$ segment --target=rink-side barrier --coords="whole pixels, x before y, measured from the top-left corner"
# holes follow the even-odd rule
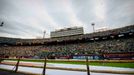
[[[47,67],[46,65],[42,66],[32,65],[22,64],[18,64],[18,66],[28,67],[39,68],[44,68],[44,70],[47,69],[53,69],[60,70],[75,71],[86,72],[90,70],[84,69],[74,68],[68,68],[54,67]],[[130,74],[134,75],[134,72],[132,71],[119,71],[105,70],[91,70],[89,71],[92,72],[101,73],[105,73],[120,74]],[[129,62],[133,63],[134,61],[134,60],[126,60],[128,61],[124,60],[103,60],[105,61],[101,60],[90,60],[87,62],[103,62],[101,63],[108,62],[114,62],[118,63]],[[45,62],[44,63],[49,61],[54,62],[52,61],[63,62],[61,61],[68,62],[84,62],[84,63],[87,61],[83,60],[45,60]],[[15,63],[5,63],[1,62],[1,64],[8,65],[17,66],[17,64]],[[33,59],[20,59],[23,60],[35,60]],[[39,59],[39,61],[44,61],[44,59]],[[87,75],[90,75],[90,73],[88,74],[87,72]],[[45,75],[45,71],[44,74],[41,75]],[[43,67],[46,66],[45,68]],[[15,71],[18,72],[20,71]],[[6,58],[5,60],[7,60]]]

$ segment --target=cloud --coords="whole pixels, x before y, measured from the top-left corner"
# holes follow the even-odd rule
[[[94,5],[93,8],[94,6],[94,12],[96,16],[96,18],[102,21],[104,21],[106,18],[106,9],[107,5],[106,7],[106,1],[105,0],[101,0],[97,1],[99,0],[95,0],[93,1]]]
[[[84,28],[84,32],[86,33],[90,33],[93,31],[92,28],[91,23],[94,22],[95,24],[95,28],[108,27],[112,28],[110,29],[121,27],[132,24],[134,24],[134,9],[133,11],[134,4],[134,0],[83,0],[57,0],[11,0],[13,1],[5,0],[0,0],[0,22],[3,21],[5,22],[4,27],[0,28],[0,36],[10,37],[27,38],[32,38],[41,37],[43,36],[43,32],[45,29],[46,33],[46,37],[50,37],[50,32],[56,30],[54,29],[59,29],[68,27],[79,26],[83,26]]]

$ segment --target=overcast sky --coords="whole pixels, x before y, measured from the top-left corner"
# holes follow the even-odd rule
[[[95,29],[104,27],[108,27],[110,29],[117,28],[129,25],[134,24],[134,0],[0,0],[0,22],[4,21],[4,26],[2,27],[0,27],[0,36],[8,37],[23,38],[34,38],[41,37],[43,36],[43,32],[45,29],[46,33],[46,37],[49,37],[50,33],[50,31],[53,31],[57,29],[72,27],[76,26],[80,26],[84,27],[84,33],[92,33],[93,31],[91,24],[93,21],[95,24]]]

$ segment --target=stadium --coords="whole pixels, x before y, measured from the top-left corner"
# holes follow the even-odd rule
[[[78,28],[73,29],[73,32],[71,28],[68,31],[66,28],[66,32],[60,31],[65,35],[58,35],[58,33],[57,32],[53,33],[57,36],[52,36],[51,38],[35,39],[21,39],[5,37],[0,37],[0,47],[1,45],[0,52],[0,56],[6,58],[15,58],[19,57],[24,58],[35,58],[33,57],[44,58],[46,54],[47,55],[46,57],[50,59],[84,59],[86,55],[88,58],[92,60],[93,59],[97,60],[100,59],[133,59],[134,57],[134,48],[133,50],[134,44],[134,25],[129,25],[131,26],[128,26],[116,29],[99,32],[92,33],[88,34],[83,34],[82,32],[82,28],[80,28],[80,31],[79,30]],[[68,33],[70,33],[72,32],[74,34],[68,35]],[[59,30],[58,32],[60,32]],[[77,33],[75,33],[76,31]],[[77,32],[81,32],[79,33]]]
[[[134,4],[134,0],[0,0],[0,75],[134,75],[134,9],[133,11]]]
[[[52,31],[51,34],[51,38],[35,39],[24,39],[5,37],[0,37],[0,51],[1,63],[7,65],[14,65],[16,64],[12,62],[15,61],[17,61],[18,57],[20,60],[21,58],[24,63],[20,63],[20,66],[29,66],[31,67],[29,63],[29,65],[23,64],[26,63],[23,61],[32,62],[41,62],[45,61],[41,59],[47,59],[48,64],[49,63],[53,63],[68,64],[87,64],[83,61],[87,58],[91,62],[88,64],[102,66],[112,66],[116,67],[122,67],[126,66],[128,68],[132,67],[133,69],[132,63],[133,65],[134,53],[134,25],[130,25],[124,27],[115,29],[98,32],[94,32],[89,34],[83,34],[83,28],[81,27],[69,28],[63,29],[56,31]],[[64,68],[52,68],[55,66],[50,66],[50,65],[46,68],[51,69],[65,70],[74,71],[86,71],[82,69],[75,69],[77,68],[72,69]],[[127,72],[120,71],[122,72],[118,72],[117,73],[129,74],[134,74],[131,71],[126,73]],[[40,68],[40,67],[36,65],[31,66],[33,67]],[[110,71],[110,73],[116,73],[116,72],[116,71]],[[96,72],[96,70],[91,70],[91,72]],[[105,71],[104,71],[100,71],[98,72],[105,73]],[[121,62],[123,65],[121,66]],[[110,61],[110,65],[109,63]]]

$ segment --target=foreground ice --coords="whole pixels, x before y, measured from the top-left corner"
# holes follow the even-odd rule
[[[59,70],[55,70],[47,69],[46,71],[46,75],[87,75],[87,73],[85,72],[71,71]],[[19,67],[18,71],[22,71],[31,73],[40,74],[42,73],[43,69],[42,68],[38,68],[24,67]],[[14,66],[6,65],[0,65],[0,68],[11,70],[14,70]],[[91,72],[91,75],[126,75],[124,74],[115,74],[101,73],[95,73]]]

